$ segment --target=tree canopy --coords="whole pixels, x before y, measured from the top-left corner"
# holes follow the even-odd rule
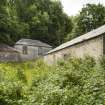
[[[4,0],[0,0],[0,41],[2,42],[14,44],[15,42],[21,38],[26,38],[37,39],[48,43],[52,45],[52,46],[56,46],[62,43],[67,34],[72,30],[72,23],[69,17],[65,14],[63,12],[61,3],[59,1],[45,0]]]
[[[6,43],[12,45],[21,38],[29,38],[33,39],[40,40],[49,44],[55,47],[59,45],[65,41],[69,40],[86,33],[104,24],[105,24],[105,7],[101,4],[86,4],[82,9],[78,15],[71,17],[67,16],[63,11],[63,9],[60,1],[58,0],[0,0],[0,42],[2,43]]]
[[[105,24],[105,7],[101,4],[95,5],[97,4],[86,4],[88,5],[84,6],[80,12],[80,14],[74,17],[72,17],[73,19],[74,27],[71,33],[68,35],[67,40],[69,40],[75,37],[79,36],[88,32],[101,26]]]

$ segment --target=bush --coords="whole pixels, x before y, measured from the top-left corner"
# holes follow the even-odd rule
[[[57,65],[49,66],[47,65],[41,60],[30,62],[20,63],[22,64],[16,63],[13,64],[9,63],[1,63],[0,66],[0,105],[105,105],[105,69],[104,67],[105,59],[101,59],[100,62],[96,63],[94,59],[89,57],[84,58],[86,59],[79,59],[71,58],[67,60],[69,61],[59,61]],[[16,65],[16,66],[13,65],[17,64]]]

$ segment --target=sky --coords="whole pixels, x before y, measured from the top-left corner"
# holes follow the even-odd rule
[[[79,12],[83,6],[84,5],[88,3],[92,3],[96,4],[100,3],[104,5],[105,7],[105,0],[60,0],[63,6],[64,12],[70,16],[74,15],[72,16],[74,16],[79,13]]]

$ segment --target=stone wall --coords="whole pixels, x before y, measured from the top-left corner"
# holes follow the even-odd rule
[[[23,45],[15,45],[15,47],[20,54],[21,60],[21,61],[32,60],[38,57],[38,47],[29,46],[25,46],[27,47],[27,53],[25,55],[23,52]]]
[[[19,53],[15,52],[0,52],[0,62],[5,62],[12,61],[10,62],[14,61],[12,62],[16,61],[16,62],[20,61],[20,57]]]
[[[90,56],[96,58],[96,59],[103,55],[103,36],[99,36],[97,37],[92,39],[86,40],[82,42],[71,46],[60,50],[44,56],[45,63],[46,62],[49,64],[51,64],[55,62],[60,59],[65,59],[69,57],[75,57],[79,58],[77,57],[82,58],[85,56]]]
[[[29,60],[33,60],[43,55],[50,50],[52,49],[50,48],[44,47],[30,46],[26,46],[27,48],[27,52],[25,55],[23,52],[23,46],[25,45],[15,45],[15,47],[20,54],[21,60],[24,61]]]

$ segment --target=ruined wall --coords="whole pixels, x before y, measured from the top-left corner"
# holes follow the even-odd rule
[[[42,50],[43,54],[44,54],[50,51],[51,50],[53,49],[49,47],[43,47]]]
[[[85,56],[90,56],[96,58],[96,59],[103,55],[103,36],[98,36],[98,37],[88,40],[82,42],[71,46],[64,49],[62,49],[60,50],[47,55],[46,54],[44,58],[45,62],[48,62],[46,63],[51,64],[55,62],[60,59],[64,58],[73,57],[78,57],[83,58]]]
[[[15,45],[15,48],[18,49],[16,50],[20,52],[20,56],[22,61],[28,60],[32,60],[38,57],[38,47],[29,46],[25,46],[27,47],[27,53],[25,55],[23,52],[23,46],[25,45]]]
[[[15,48],[18,49],[16,50],[20,52],[20,56],[22,61],[31,60],[33,60],[43,55],[50,50],[52,49],[50,48],[43,47],[31,46],[26,46],[27,48],[27,53],[25,54],[23,53],[23,49],[24,45],[15,45]]]
[[[0,62],[4,61],[2,62],[15,61],[20,61],[20,57],[19,53],[13,52],[0,52]]]

